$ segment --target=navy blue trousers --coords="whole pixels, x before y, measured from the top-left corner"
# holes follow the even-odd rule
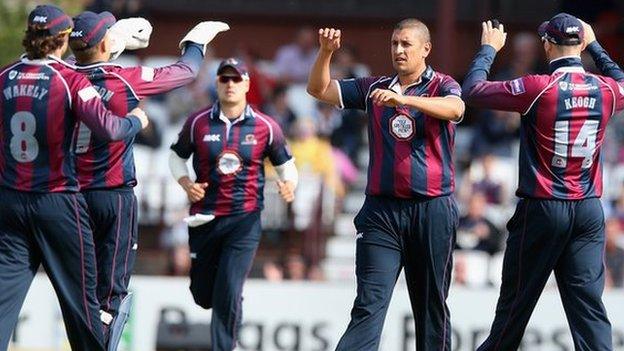
[[[18,192],[0,188],[0,350],[6,350],[19,316],[20,310],[33,278],[42,263],[58,296],[70,344],[73,350],[86,350],[93,351],[104,350],[103,326],[99,316],[99,305],[96,295],[96,262],[94,244],[86,210],[86,205],[82,195],[65,193],[41,194]]]
[[[513,216],[507,224],[509,232],[503,265],[502,284],[494,321],[489,336],[477,350],[499,350],[504,351],[517,350],[537,301],[550,275],[554,271],[561,298],[577,351],[599,351],[612,350],[611,326],[601,299],[605,281],[604,254],[605,239],[604,232],[604,215],[598,198],[576,201],[567,201],[524,199],[520,201]]]
[[[116,190],[92,190],[83,192],[86,201],[95,244],[97,263],[97,295],[102,310],[116,317],[120,302],[128,293],[128,285],[136,258],[138,225],[137,218],[137,203],[135,195],[131,189],[120,189]]]
[[[452,268],[452,251],[454,247],[458,217],[455,200],[450,196],[418,200],[405,200],[368,196],[363,207],[354,220],[357,233],[356,260],[357,294],[351,314],[351,320],[336,349],[342,351],[378,350],[385,317],[400,270],[404,267],[415,324],[417,350],[430,350],[451,351],[450,314],[446,303]]]
[[[190,289],[196,303],[207,310],[212,308],[211,331],[212,351],[230,351],[234,349],[236,344],[236,337],[242,321],[242,295],[243,285],[251,267],[261,235],[260,211],[255,212],[238,215],[219,217],[208,223],[194,228],[189,228],[189,242],[192,261],[190,276],[191,280]]]

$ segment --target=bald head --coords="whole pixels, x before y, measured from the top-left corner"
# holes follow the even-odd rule
[[[393,31],[400,31],[406,29],[411,29],[415,30],[420,37],[423,42],[431,42],[430,33],[428,27],[424,23],[417,19],[413,18],[409,18],[401,21],[396,24]]]

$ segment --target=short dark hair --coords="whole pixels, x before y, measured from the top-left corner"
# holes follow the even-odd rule
[[[91,62],[96,54],[98,49],[98,45],[93,46],[89,47],[83,42],[79,40],[70,40],[69,45],[78,63]]]
[[[34,27],[29,27],[26,31],[23,39],[22,44],[25,49],[27,57],[30,59],[39,59],[44,58],[51,53],[63,46],[68,35],[68,33],[63,33],[56,35],[50,35],[47,30],[41,30]]]
[[[409,28],[413,28],[417,30],[423,38],[426,43],[431,41],[430,33],[428,27],[421,21],[417,19],[413,18],[408,18],[402,20],[395,25],[394,30],[401,30]]]

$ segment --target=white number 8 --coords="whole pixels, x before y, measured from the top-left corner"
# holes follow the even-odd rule
[[[14,114],[10,122],[11,133],[13,135],[10,141],[10,147],[11,153],[14,159],[21,163],[25,163],[32,162],[38,156],[39,150],[38,142],[34,135],[36,130],[36,121],[35,117],[31,112],[22,111]]]

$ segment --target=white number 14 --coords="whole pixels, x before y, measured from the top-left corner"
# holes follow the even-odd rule
[[[598,127],[600,122],[595,120],[587,120],[582,126],[578,134],[571,147],[570,157],[583,158],[581,168],[586,169],[591,167],[593,163],[593,158],[596,148],[596,142]],[[552,166],[563,168],[567,167],[568,151],[568,147],[570,147],[569,138],[569,121],[557,121],[555,124],[555,146],[554,155],[552,161]]]

